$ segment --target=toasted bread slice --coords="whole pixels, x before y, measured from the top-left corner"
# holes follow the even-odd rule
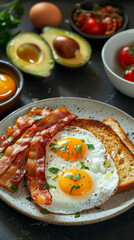
[[[107,152],[109,153],[113,160],[117,169],[119,177],[119,182],[118,186],[117,193],[120,193],[128,190],[132,188],[134,188],[134,155],[132,152],[125,144],[113,129],[109,126],[102,122],[96,120],[88,119],[77,119],[71,123],[71,125],[85,129],[89,131],[93,134],[103,143],[105,147]]]
[[[127,135],[121,127],[119,123],[115,119],[111,118],[106,118],[108,119],[103,120],[103,124],[104,123],[112,128],[117,134],[125,144],[132,152],[133,154],[134,152],[134,145],[127,136]]]

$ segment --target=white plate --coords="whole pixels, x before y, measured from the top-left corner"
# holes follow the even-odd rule
[[[98,210],[97,209],[88,211],[81,213],[79,218],[75,218],[74,215],[43,214],[39,212],[39,208],[32,202],[30,202],[26,199],[29,195],[25,185],[24,179],[20,184],[17,193],[11,193],[4,188],[0,187],[0,196],[3,201],[16,210],[25,215],[35,219],[54,224],[67,225],[76,225],[89,224],[97,222],[106,220],[116,216],[122,213],[130,208],[134,205],[134,189],[122,194],[113,197],[109,200]],[[106,104],[92,100],[79,98],[54,98],[52,99],[47,99],[32,103],[21,108],[11,114],[4,119],[0,123],[0,135],[4,133],[9,125],[13,125],[18,117],[26,113],[31,107],[36,106],[41,107],[48,106],[54,109],[61,106],[65,105],[68,110],[82,118],[84,117],[97,119],[98,120],[104,120],[105,118],[112,117],[118,121],[125,131],[129,136],[129,137],[133,142],[133,133],[134,119],[130,116],[123,112],[118,109]]]

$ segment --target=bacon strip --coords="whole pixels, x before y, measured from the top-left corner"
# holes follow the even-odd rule
[[[36,134],[34,138],[32,139],[30,147],[29,156],[27,164],[27,172],[26,176],[27,180],[27,184],[32,198],[33,198],[34,202],[40,204],[50,205],[52,201],[52,197],[48,189],[44,189],[44,188],[43,184],[46,183],[45,168],[46,152],[46,148],[49,143],[54,136],[65,126],[74,119],[74,115],[67,115],[69,116],[64,119],[60,120],[54,125],[52,127],[45,130],[41,132]]]
[[[9,145],[10,146],[18,137],[22,136],[23,133],[36,122],[36,117],[41,116],[45,116],[51,111],[53,110],[48,107],[46,107],[42,109],[35,107],[33,107],[26,115],[22,116],[19,117],[16,122],[14,126],[9,126],[5,134],[3,134],[0,138],[0,152],[3,153]]]
[[[69,122],[74,119],[76,118],[76,116],[68,112],[66,108],[65,107],[61,107],[61,108],[54,110],[51,112],[38,122],[34,124],[31,128],[28,128],[22,137],[13,145],[9,147],[6,151],[4,155],[0,160],[0,172],[1,176],[2,174],[4,175],[0,177],[0,185],[4,186],[5,187],[11,191],[15,191],[11,189],[10,188],[11,184],[13,184],[17,186],[25,174],[26,172],[26,165],[27,161],[28,151],[27,151],[30,145],[32,139],[36,133],[53,126],[55,124],[59,121],[59,119],[64,122]]]

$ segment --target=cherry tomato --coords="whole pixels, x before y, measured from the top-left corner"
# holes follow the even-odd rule
[[[129,81],[134,82],[134,65],[133,65],[129,67],[125,72],[124,77],[123,75],[124,79],[125,79]]]
[[[103,29],[101,24],[97,22],[98,21],[94,18],[90,18],[87,23],[86,27],[85,28],[85,32],[92,35],[102,35],[103,33]]]
[[[104,32],[111,28],[112,28],[112,21],[111,17],[106,17],[102,20],[102,24],[103,30]]]
[[[101,11],[103,14],[106,13],[106,9],[107,8],[103,7],[102,6]]]
[[[125,69],[126,67],[124,66],[131,66],[129,65],[134,64],[134,43],[129,46],[125,46],[119,51],[118,56],[118,61],[121,66]]]
[[[87,18],[86,14],[80,13],[78,16],[78,24],[81,29],[85,24],[87,20]]]

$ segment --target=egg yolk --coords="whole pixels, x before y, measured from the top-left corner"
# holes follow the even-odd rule
[[[11,96],[14,92],[16,88],[16,84],[13,78],[6,74],[2,73],[0,73],[0,100],[2,100],[6,98]]]
[[[81,140],[76,138],[65,138],[58,141],[54,144],[52,143],[50,144],[51,150],[53,150],[57,155],[65,160],[67,160],[72,161],[81,159],[85,154],[87,149],[87,147],[85,143]]]
[[[79,169],[70,169],[61,174],[59,178],[59,185],[61,190],[65,193],[72,196],[81,196],[86,194],[90,192],[93,186],[93,182],[91,177],[88,173],[83,170]]]

